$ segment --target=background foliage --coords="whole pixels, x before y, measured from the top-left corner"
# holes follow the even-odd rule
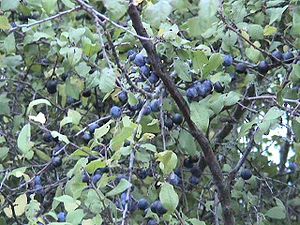
[[[206,166],[201,147],[193,137],[186,123],[174,119],[182,109],[178,108],[162,82],[154,75],[147,78],[136,60],[132,61],[129,51],[140,52],[149,68],[153,69],[141,44],[127,12],[129,4],[135,4],[140,11],[143,24],[150,37],[143,39],[153,42],[163,65],[163,72],[170,75],[188,104],[192,120],[208,139],[222,169],[222,173],[226,178],[244,155],[244,159],[230,183],[231,195],[231,207],[237,224],[299,224],[300,207],[299,188],[300,138],[299,95],[300,73],[299,55],[300,37],[300,10],[299,1],[227,0],[162,0],[156,1],[136,0],[131,3],[124,0],[50,0],[2,0],[0,11],[0,113],[1,117],[0,126],[0,224],[151,224],[189,224],[193,225],[214,224],[223,224],[222,210],[211,171]],[[223,90],[210,92],[206,96],[191,98],[187,91],[204,80],[220,84]],[[164,213],[156,212],[153,207],[139,211],[137,202],[144,197],[151,205],[158,200],[162,205]],[[276,60],[272,54],[276,50],[294,55],[288,63]],[[240,172],[249,169],[253,175],[248,181],[241,178]],[[265,59],[268,63],[267,72],[261,71],[257,65]],[[122,117],[111,110],[114,105],[122,109]],[[233,56],[233,63],[224,64],[225,55]],[[274,162],[271,157],[275,152],[280,155],[280,162]],[[244,73],[236,73],[239,64],[247,67]],[[66,214],[66,222],[57,222]],[[126,93],[125,102],[119,93]]]

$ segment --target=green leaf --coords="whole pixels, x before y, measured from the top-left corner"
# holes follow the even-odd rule
[[[205,106],[202,105],[197,102],[194,102],[190,104],[191,118],[194,123],[195,123],[198,128],[204,132],[206,132],[207,129],[209,124],[209,115],[210,117],[209,109]]]
[[[99,85],[100,90],[104,93],[108,93],[112,91],[115,88],[116,74],[113,69],[108,68],[104,68],[101,72],[100,80],[98,85]]]
[[[97,159],[99,160],[94,160],[89,163],[85,168],[88,173],[93,174],[96,170],[100,168],[104,168],[106,165],[105,161],[102,160],[104,159]]]
[[[189,219],[188,222],[189,222],[193,225],[205,225],[207,224],[203,221],[201,221],[195,218],[191,218],[193,219]]]
[[[15,10],[18,6],[20,2],[20,0],[2,0],[1,3],[1,9],[4,11],[11,10]]]
[[[286,217],[286,213],[285,208],[279,206],[275,206],[277,207],[274,207],[268,210],[265,214],[265,216],[266,216],[273,219],[285,219]]]
[[[276,8],[271,8],[267,10],[267,12],[270,16],[270,20],[269,25],[270,25],[276,21],[280,21],[283,13],[289,6],[290,5],[287,5],[281,8],[280,7]]]
[[[3,45],[5,49],[7,54],[15,53],[16,49],[16,46],[14,33],[11,33],[11,34],[7,36],[4,40],[4,41]]]
[[[75,70],[79,76],[84,77],[88,74],[91,69],[91,67],[86,65],[88,64],[85,62],[80,62],[75,68]]]
[[[57,0],[42,0],[42,6],[46,13],[49,15],[54,12],[57,8]]]
[[[51,103],[46,99],[37,99],[35,100],[34,100],[30,102],[28,107],[27,110],[27,115],[30,114],[30,113],[34,106],[41,104],[45,104],[49,106],[51,106]]]
[[[72,211],[67,214],[66,221],[70,223],[71,224],[77,224],[84,218],[85,214],[83,210],[84,209],[77,209],[73,211]]]
[[[0,160],[2,161],[6,158],[9,151],[9,148],[7,147],[0,147]]]
[[[122,178],[116,187],[106,194],[106,197],[114,196],[119,194],[123,192],[132,186],[132,184],[128,181],[127,180]]]
[[[32,148],[34,145],[34,143],[30,141],[31,137],[31,127],[29,123],[22,128],[19,134],[17,141],[17,145],[20,150],[24,155],[27,159],[31,159],[33,157],[33,153]]]
[[[9,30],[11,27],[10,22],[9,24],[8,18],[4,16],[0,16],[0,29],[5,30]]]
[[[264,30],[262,26],[258,24],[249,24],[247,30],[248,28],[249,37],[250,35],[251,39],[256,40],[260,40],[264,39]]]
[[[70,142],[67,137],[66,135],[63,135],[56,131],[51,131],[52,138],[53,136],[54,138],[58,137],[59,141],[62,141],[66,143],[67,144],[71,143]]]
[[[71,212],[78,208],[80,206],[81,202],[68,195],[63,195],[61,196],[53,198],[57,201],[64,203],[65,208],[67,212]]]
[[[103,3],[105,7],[109,13],[109,17],[113,19],[114,20],[118,20],[122,17],[124,16],[124,15],[127,11],[128,7],[128,3],[126,1],[120,0],[103,0]]]
[[[181,149],[189,155],[192,156],[196,155],[198,152],[196,144],[193,136],[187,131],[183,129],[180,131],[179,138],[179,144]]]
[[[69,8],[74,8],[75,6],[75,4],[70,0],[62,0],[63,4]]]
[[[186,63],[180,60],[175,60],[174,64],[174,68],[178,75],[181,79],[182,80],[187,82],[191,82],[192,80],[191,74],[189,73],[190,69],[189,65]]]
[[[284,115],[284,111],[281,110],[276,107],[273,107],[270,109],[269,110],[264,117],[264,120],[273,120],[278,118]]]
[[[223,60],[223,58],[221,54],[217,53],[214,53],[210,56],[208,64],[205,65],[203,69],[203,72],[206,76],[207,75],[211,72],[216,70],[221,64],[222,66]]]
[[[110,128],[111,128],[110,125],[113,121],[114,120],[109,120],[108,122],[99,128],[96,129],[94,133],[94,138],[99,139],[109,132]]]
[[[161,0],[154,4],[149,4],[147,8],[144,10],[143,11],[143,15],[145,19],[150,25],[158,28],[162,22],[164,22],[172,11],[172,7],[168,1],[166,0]]]
[[[176,207],[177,207],[179,202],[179,198],[176,192],[171,184],[165,182],[165,183],[162,184],[161,189],[159,194],[159,198],[162,203],[162,204],[168,211],[173,212],[175,211]]]
[[[207,57],[203,51],[199,50],[197,51],[196,51],[192,53],[192,57],[193,67],[196,72],[198,72],[202,69],[204,65],[208,63],[209,61]]]
[[[273,35],[277,33],[277,28],[269,25],[266,25],[264,29],[264,36],[269,36]]]
[[[233,91],[232,91],[228,93],[223,95],[224,97],[224,106],[230,106],[235,104],[240,100],[241,96],[240,94]]]
[[[7,96],[3,94],[1,95],[0,96],[0,115],[6,115],[10,114],[10,110],[9,105],[10,99],[6,97]]]
[[[80,121],[82,117],[80,113],[74,110],[70,109],[69,108],[67,115],[68,116],[64,118],[60,123],[60,128],[61,128],[65,125],[71,123],[75,125],[79,125]]]
[[[157,161],[160,161],[159,166],[163,173],[166,175],[170,174],[176,167],[177,165],[177,156],[173,151],[167,150],[162,152],[161,152],[157,154]]]

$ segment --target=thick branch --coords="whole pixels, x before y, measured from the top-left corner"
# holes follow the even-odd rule
[[[163,68],[159,57],[156,53],[155,48],[152,42],[148,40],[144,39],[140,39],[143,46],[146,51],[154,71],[159,77],[163,82],[166,88],[176,103],[178,107],[181,111],[189,127],[190,131],[193,136],[197,141],[203,150],[206,161],[212,173],[215,184],[217,188],[220,201],[221,202],[224,216],[224,224],[230,225],[234,224],[234,219],[230,205],[230,189],[224,186],[224,180],[220,166],[212,149],[208,140],[203,133],[196,126],[190,117],[190,112],[187,103],[176,87],[175,84],[169,75],[163,72],[161,68]],[[134,4],[130,3],[128,12],[133,24],[134,29],[136,30],[137,34],[144,37],[149,37],[142,23],[139,12]]]

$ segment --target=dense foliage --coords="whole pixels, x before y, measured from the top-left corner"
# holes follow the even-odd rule
[[[124,224],[186,224],[190,225],[219,224],[300,224],[299,174],[300,152],[300,56],[300,8],[298,0],[224,0],[88,0],[2,0],[0,10],[0,217],[0,224],[70,224],[75,225]]]

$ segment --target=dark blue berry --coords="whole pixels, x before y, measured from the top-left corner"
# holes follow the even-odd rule
[[[86,132],[82,135],[82,139],[83,139],[85,143],[88,143],[92,138],[91,134],[87,132]]]
[[[191,176],[189,180],[189,181],[192,185],[196,185],[199,184],[200,180],[198,177],[192,176]]]
[[[52,164],[54,167],[58,167],[62,165],[62,160],[60,156],[56,156],[52,158]]]
[[[159,112],[160,110],[161,105],[161,101],[159,100],[153,100],[152,102],[151,100],[150,107],[152,112]]]
[[[90,133],[92,134],[96,131],[95,130],[99,128],[99,125],[96,123],[94,123],[90,125],[89,126],[88,128]]]
[[[155,84],[159,79],[157,75],[153,72],[151,72],[151,74],[148,79],[148,80],[151,84]]]
[[[43,135],[43,140],[46,142],[51,142],[53,140],[52,136],[50,132],[45,132]]]
[[[127,54],[129,60],[132,61],[136,58],[134,57],[138,54],[133,50],[129,50]]]
[[[151,112],[151,107],[149,106],[147,106],[143,108],[143,115],[146,116],[150,114]]]
[[[191,168],[190,172],[191,172],[192,175],[198,178],[200,178],[202,173],[200,169],[201,168],[194,166],[196,167]]]
[[[238,63],[236,66],[236,72],[239,73],[245,73],[247,68],[245,64],[246,63]]]
[[[113,106],[111,109],[110,113],[112,117],[112,118],[117,119],[121,117],[122,113],[122,112],[121,108],[117,106]]]
[[[205,91],[206,96],[210,94],[212,92],[213,88],[213,84],[210,80],[207,80],[203,81],[202,85]]]
[[[140,67],[140,70],[141,74],[147,77],[149,77],[150,73],[150,68],[146,65],[144,65]]]
[[[292,63],[294,59],[294,57],[293,53],[289,51],[290,52],[287,52],[283,54],[283,59],[285,63]]]
[[[92,178],[92,182],[95,186],[100,179],[101,179],[102,175],[97,173],[98,174],[95,174]]]
[[[172,118],[173,122],[177,125],[179,125],[183,122],[183,118],[181,114],[177,113],[175,114],[174,114]]]
[[[66,213],[64,212],[59,212],[57,216],[58,219],[56,220],[59,222],[66,222]]]
[[[143,55],[139,53],[139,54],[136,55],[133,61],[135,65],[139,66],[140,67],[144,65],[145,65],[144,55],[143,57]]]
[[[223,65],[226,66],[231,66],[233,63],[233,57],[230,55],[224,55],[224,60]]]
[[[123,91],[119,93],[118,96],[119,99],[122,104],[125,104],[127,102],[128,98],[127,92]]]
[[[252,173],[251,170],[247,169],[245,169],[241,171],[241,175],[242,179],[247,180],[248,180],[252,177]]]
[[[186,95],[188,99],[192,101],[193,100],[195,100],[198,96],[198,94],[196,88],[190,87],[192,88],[188,88],[186,92]]]
[[[153,202],[150,207],[152,212],[157,213],[155,214],[161,215],[165,214],[167,211],[159,200],[158,200],[154,202]]]
[[[184,158],[183,166],[187,168],[192,168],[193,167],[193,163],[191,159],[190,158],[186,158],[185,160]]]
[[[166,116],[164,120],[164,124],[166,128],[167,127],[169,130],[172,129],[173,125],[173,123],[172,119],[168,116]]]
[[[223,92],[225,88],[222,84],[222,83],[218,81],[218,83],[217,81],[214,85],[214,90],[218,93],[223,93]]]
[[[148,221],[147,224],[148,225],[159,225],[159,223],[154,219],[152,219]]]
[[[269,65],[267,61],[262,61],[258,64],[258,68],[257,66],[259,72],[262,74],[266,74],[269,70]]]
[[[277,50],[272,52],[272,56],[278,60],[281,61],[283,60],[283,54],[279,51]],[[276,60],[273,59],[271,60],[276,62]]]
[[[146,210],[149,206],[149,202],[145,199],[143,198],[139,200],[138,203],[138,208],[141,210]]]
[[[171,173],[168,180],[170,184],[175,185],[173,186],[178,186],[181,182],[181,180],[179,176],[175,173]]]

